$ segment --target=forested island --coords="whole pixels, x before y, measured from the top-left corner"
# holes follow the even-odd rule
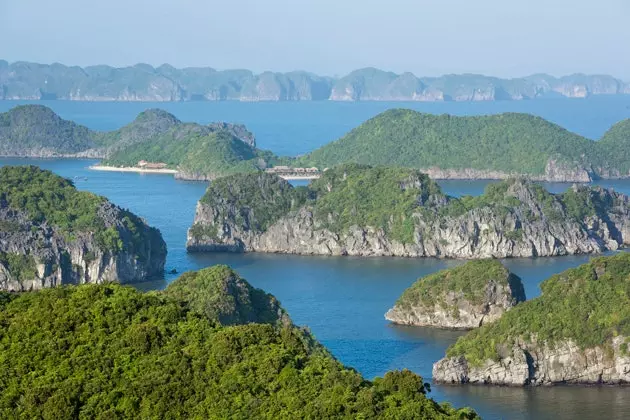
[[[433,365],[433,381],[457,384],[464,383],[523,386],[529,385],[578,384],[630,384],[630,356],[628,349],[630,342],[630,254],[624,252],[610,257],[598,257],[583,265],[553,276],[541,284],[542,295],[514,307],[495,322],[485,325],[466,334],[447,350],[446,357]]]
[[[630,176],[630,120],[625,120],[616,124],[597,142],[573,133],[541,118],[526,114],[510,113],[496,115],[463,117],[447,115],[432,115],[404,109],[394,109],[382,113],[359,126],[340,139],[330,143],[298,159],[295,166],[312,166],[323,168],[349,162],[371,165],[387,165],[421,169],[436,179],[503,179],[519,175],[535,180],[554,182],[586,182],[600,178],[622,178]]]
[[[324,169],[350,162],[363,164],[416,168],[428,173],[433,179],[504,179],[517,176],[525,176],[534,180],[557,182],[587,182],[600,178],[626,178],[630,176],[630,119],[617,123],[598,141],[592,141],[538,117],[512,113],[496,115],[464,117],[424,114],[409,110],[397,109],[384,112],[362,124],[341,138],[301,157],[280,157],[270,151],[257,148],[254,135],[242,125],[219,122],[207,125],[183,122],[171,114],[160,109],[150,109],[140,113],[134,121],[117,130],[106,132],[94,131],[71,121],[63,120],[50,109],[40,105],[24,105],[0,114],[0,156],[37,157],[79,157],[102,158],[101,168],[105,168],[174,173],[177,178],[193,180],[209,180],[236,173],[254,173],[267,170],[299,175],[311,170],[317,177]]]
[[[67,286],[22,293],[0,293],[0,359],[9,362],[0,364],[0,418],[245,418],[269,419],[290,418],[337,418],[478,419],[473,409],[457,409],[434,401],[427,396],[429,389],[421,377],[407,370],[390,372],[370,382],[354,370],[343,366],[305,329],[294,326],[273,296],[251,286],[226,266],[217,266],[182,275],[163,291],[142,293],[132,288],[114,284]]]
[[[609,95],[630,94],[630,85],[609,75],[595,75],[575,74],[558,78],[545,74],[537,74],[521,78],[505,79],[474,74],[451,74],[438,77],[417,77],[409,72],[401,74],[370,68],[356,70],[342,77],[326,77],[303,71],[282,73],[266,71],[257,75],[248,70],[218,70],[208,67],[185,68],[177,69],[167,63],[157,67],[142,63],[127,67],[117,68],[105,65],[82,67],[55,63],[51,65],[26,62],[9,63],[0,59],[0,100],[41,100],[114,101],[147,101],[154,102],[177,101],[314,101],[321,100],[344,101],[475,101],[522,100],[553,96],[576,98],[583,98],[595,95]]]
[[[182,179],[206,180],[233,173],[260,171],[279,159],[270,152],[257,149],[254,135],[241,125],[220,122],[207,125],[182,122],[170,113],[157,109],[150,109],[140,113],[134,121],[117,130],[106,132],[94,131],[73,122],[62,119],[49,108],[41,105],[16,106],[8,112],[0,114],[0,156],[21,157],[74,157],[103,158],[102,164],[120,167],[136,167],[142,160],[155,164],[160,168],[171,169]]]
[[[91,193],[77,191],[72,182],[49,172],[33,166],[13,167],[0,167],[0,290],[21,291],[67,284],[98,283],[113,281],[123,283],[137,282],[160,277],[163,273],[166,255],[166,245],[159,231],[147,225],[143,220],[131,213],[112,204],[104,198]]]
[[[526,299],[523,285],[521,279],[506,268],[497,260],[484,260],[470,261],[458,267],[442,270],[419,279],[412,286],[405,290],[396,303],[385,315],[386,319],[397,324],[455,329],[471,329],[497,320],[507,311]]]
[[[551,194],[538,184],[521,178],[512,179],[488,185],[482,196],[454,198],[444,194],[436,183],[420,170],[348,164],[329,169],[307,187],[294,187],[274,174],[260,173],[231,175],[212,182],[197,206],[194,223],[189,230],[187,248],[193,252],[213,251],[372,256],[438,257],[477,259],[484,258],[547,256],[592,253],[617,249],[630,243],[630,200],[627,196],[599,187],[575,186],[562,194]]]

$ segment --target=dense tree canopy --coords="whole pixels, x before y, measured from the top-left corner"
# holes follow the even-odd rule
[[[299,418],[314,419],[335,418],[460,419],[477,417],[470,409],[457,410],[435,402],[426,396],[427,388],[420,377],[408,371],[389,372],[381,379],[367,381],[354,370],[343,367],[305,331],[291,325],[252,324],[225,326],[208,317],[189,296],[180,301],[181,293],[166,292],[142,293],[128,287],[107,284],[70,286],[18,294],[0,294],[0,417],[57,419],[76,418],[268,418]],[[217,287],[211,283],[227,273],[225,266],[199,272],[207,281],[196,283],[201,287]],[[218,302],[212,296],[208,302]]]
[[[300,164],[323,168],[349,162],[373,165],[390,165],[413,168],[471,169],[501,171],[507,173],[540,175],[544,173],[548,160],[553,157],[572,166],[576,164],[597,164],[599,160],[593,141],[572,133],[541,118],[526,114],[507,113],[498,115],[461,117],[448,115],[431,115],[403,109],[397,109],[384,112],[364,123],[337,141],[328,144],[299,159]]]

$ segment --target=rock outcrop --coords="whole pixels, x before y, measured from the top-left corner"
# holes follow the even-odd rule
[[[461,266],[432,274],[420,279],[404,292],[393,307],[385,315],[386,319],[396,324],[456,329],[471,329],[497,320],[508,310],[520,302],[525,301],[525,292],[520,278],[509,271],[497,260],[480,260],[469,262]]]
[[[158,278],[163,274],[166,255],[166,245],[157,229],[150,227],[138,217],[104,200],[100,200],[94,213],[85,214],[86,220],[93,220],[100,225],[97,233],[92,228],[80,229],[61,228],[45,218],[35,217],[26,210],[10,205],[10,198],[0,190],[0,290],[17,291],[26,291],[67,284],[100,283],[111,281],[123,283],[132,283]]]
[[[621,253],[611,257],[599,257],[582,266],[551,277],[542,284],[542,296],[518,305],[494,323],[485,325],[465,335],[447,350],[447,356],[433,365],[433,380],[442,383],[459,384],[464,383],[513,386],[567,384],[630,384],[630,354],[628,350],[630,331],[628,327],[630,297],[629,291],[630,254]]]
[[[442,359],[433,365],[433,380],[440,383],[459,384],[505,385],[510,386],[569,384],[630,384],[630,356],[627,351],[627,337],[613,337],[611,344],[582,349],[572,339],[551,345],[534,342],[520,342],[507,351],[506,356],[497,361],[488,360],[480,366],[471,365],[463,356]]]
[[[264,229],[254,229],[258,215],[244,195],[228,196],[210,186],[205,198],[198,203],[193,227],[189,230],[187,244],[188,251],[261,252],[332,255],[430,257],[463,258],[469,259],[566,255],[592,253],[614,250],[630,243],[630,202],[627,196],[598,187],[590,188],[576,186],[568,193],[584,211],[564,201],[567,195],[552,195],[536,184],[520,179],[505,181],[495,186],[497,192],[487,194],[476,201],[478,205],[443,195],[426,176],[417,171],[407,170],[418,198],[409,213],[399,214],[392,207],[389,222],[382,225],[361,225],[358,215],[355,221],[346,213],[330,211],[318,202],[330,192],[349,187],[347,194],[378,202],[382,198],[371,196],[372,190],[359,191],[341,177],[334,179],[330,169],[313,186],[318,189],[316,199],[305,201],[302,205],[274,210],[277,217],[267,223]],[[393,233],[397,219],[405,224],[408,234],[404,239]],[[404,175],[398,184],[391,187],[406,195],[408,191],[402,182]],[[291,202],[290,186],[277,193]],[[346,209],[361,208],[363,203],[348,202]],[[264,178],[272,175],[260,174],[260,186],[265,184]],[[226,182],[239,183],[238,178],[226,178]],[[344,228],[333,228],[344,218]],[[344,172],[344,168],[334,170]]]
[[[594,178],[624,178],[618,174],[607,173],[603,171],[598,171],[598,175],[594,177],[594,171],[590,168],[585,167],[581,165],[568,165],[557,159],[549,159],[545,168],[544,174],[540,175],[535,175],[519,173],[509,173],[501,171],[491,170],[482,170],[470,168],[462,169],[442,169],[438,167],[432,167],[421,170],[426,173],[433,179],[474,180],[486,180],[490,179],[503,180],[518,177],[526,177],[533,181],[572,183],[587,183],[593,181]]]

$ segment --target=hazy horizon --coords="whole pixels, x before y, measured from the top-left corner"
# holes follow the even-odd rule
[[[0,38],[5,40],[0,58],[10,62],[21,61],[85,66],[101,64],[122,68],[144,62],[155,67],[167,63],[176,67],[210,67],[220,70],[245,68],[259,74],[264,71],[285,72],[300,70],[327,76],[342,76],[356,69],[372,67],[397,73],[411,72],[418,76],[471,73],[506,78],[517,78],[539,73],[561,76],[577,73],[611,75],[630,82],[630,24],[630,3],[623,0],[580,1],[556,0],[552,3],[541,0],[512,4],[497,0],[446,0],[438,3],[430,0],[391,0],[386,2],[348,0],[341,4],[332,0],[304,0],[296,8],[296,1],[284,0],[233,0],[228,3],[196,0],[155,0],[147,4],[118,0],[89,3],[79,0],[9,2],[0,0]]]

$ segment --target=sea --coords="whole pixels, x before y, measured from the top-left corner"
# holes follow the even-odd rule
[[[167,271],[175,269],[179,273],[218,264],[230,265],[252,284],[277,296],[296,324],[308,326],[314,335],[343,363],[371,379],[393,369],[411,369],[430,383],[432,364],[443,356],[447,347],[456,341],[463,332],[392,325],[383,316],[404,290],[418,278],[441,269],[458,265],[462,261],[433,259],[331,257],[253,254],[188,254],[185,249],[186,231],[193,221],[196,203],[207,187],[207,183],[176,180],[170,175],[105,172],[88,170],[97,161],[78,159],[24,159],[0,158],[0,165],[36,165],[73,180],[78,188],[102,195],[121,207],[129,209],[160,229],[168,246]],[[616,122],[630,117],[630,95],[624,96],[601,96],[584,99],[555,98],[526,101],[505,101],[472,103],[330,102],[290,102],[250,103],[228,102],[138,103],[48,101],[0,101],[0,113],[20,104],[35,103],[49,106],[63,118],[70,119],[96,130],[112,130],[129,123],[142,111],[149,108],[163,108],[183,120],[204,123],[223,121],[245,124],[256,136],[257,145],[281,155],[300,155],[340,137],[361,123],[387,109],[408,108],[435,114],[478,115],[508,112],[525,112],[538,115],[595,141]],[[456,406],[471,406],[486,419],[630,419],[630,387],[594,386],[560,386],[548,388],[526,388],[471,386],[448,386],[433,384],[430,395],[439,401],[447,401]],[[504,264],[522,278],[528,299],[538,296],[540,283],[552,275],[587,262],[588,255],[549,258],[505,259]],[[440,181],[443,191],[454,196],[481,194],[490,181]],[[166,278],[137,285],[142,290],[162,289],[179,274],[167,274]],[[630,194],[630,180],[598,182],[604,186]],[[563,192],[570,184],[544,183],[551,192]]]

